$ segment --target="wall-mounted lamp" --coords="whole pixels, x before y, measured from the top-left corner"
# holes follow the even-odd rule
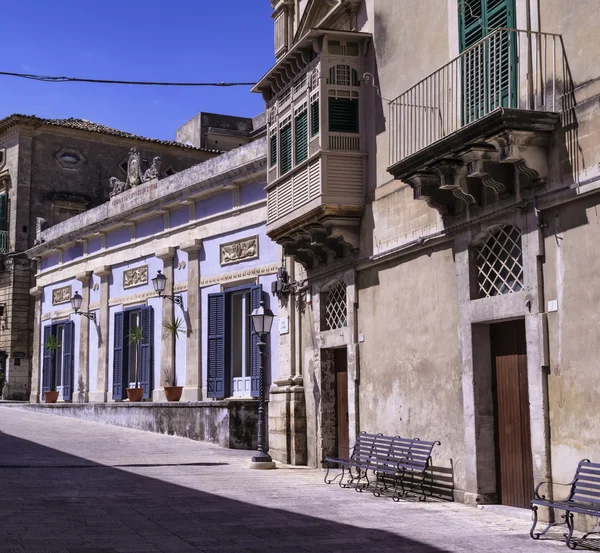
[[[71,305],[76,315],[77,314],[83,316],[96,323],[96,314],[89,312],[84,312],[80,311],[81,306],[83,299],[81,295],[76,291],[74,295],[71,299]]]
[[[166,287],[167,277],[162,274],[158,269],[157,276],[152,279],[153,286],[155,291],[159,297],[169,299],[174,303],[182,307],[183,305],[183,300],[181,295],[173,295],[163,294]]]
[[[296,294],[303,290],[305,290],[306,280],[300,281],[291,281],[287,271],[283,265],[278,269],[276,281],[272,282],[271,291],[273,296],[277,296],[280,300],[290,294]]]

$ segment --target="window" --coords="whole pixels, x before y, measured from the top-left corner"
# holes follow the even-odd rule
[[[304,161],[308,158],[308,113],[306,104],[297,109],[295,113],[294,123],[295,133],[295,163],[298,164]]]
[[[359,92],[358,90],[359,84],[358,74],[356,70],[347,65],[340,64],[330,68],[328,82],[330,86],[328,94],[329,128],[329,132],[350,133],[356,134],[359,133]]]
[[[73,391],[74,369],[73,363],[74,359],[74,324],[71,320],[44,326],[43,335],[42,388],[43,392],[54,390],[59,391],[59,397],[65,401],[71,401]],[[52,336],[57,347],[51,348],[46,347]]]
[[[329,40],[329,54],[335,55],[358,56],[359,54],[359,47],[358,43],[354,42],[345,42],[337,40]]]
[[[283,175],[291,170],[292,166],[292,137],[291,118],[288,117],[283,123],[280,129],[279,138],[280,136],[280,147],[281,151],[280,158],[280,175]]]
[[[4,194],[0,194],[0,253],[6,253],[8,250],[8,197],[7,193],[2,193]]]
[[[475,251],[475,262],[477,271],[478,297],[489,297],[517,292],[523,289],[523,262],[522,257],[521,234],[520,230],[513,226],[508,225],[498,227],[491,231],[482,244]]]
[[[250,286],[215,294],[208,295],[208,340],[207,363],[207,397],[221,399],[232,395],[243,397],[257,397],[259,392],[261,354],[258,347],[259,337],[253,331],[249,316],[252,310],[259,306],[262,298],[262,286]]]
[[[152,307],[143,307],[126,310],[114,315],[113,369],[113,399],[122,401],[126,396],[126,388],[135,381],[136,367],[139,367],[139,385],[144,388],[144,399],[150,399],[152,376],[153,322],[153,312]],[[143,338],[137,349],[134,344],[130,344],[130,335],[138,327],[142,329]]]
[[[339,329],[347,326],[347,287],[344,282],[338,281],[330,286],[328,289],[321,294],[321,329],[325,331]]]
[[[275,167],[277,163],[277,133],[276,128],[271,130],[270,143],[269,141],[270,162],[269,167]]]

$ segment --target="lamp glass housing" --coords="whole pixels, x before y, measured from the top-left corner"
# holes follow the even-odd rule
[[[167,277],[162,274],[160,270],[159,270],[156,277],[153,278],[152,281],[154,289],[159,295],[163,293],[165,289],[166,285]]]
[[[264,301],[261,301],[260,306],[252,311],[250,316],[253,326],[255,332],[260,335],[266,335],[270,333],[272,325],[274,319],[274,315],[270,309],[264,307]]]
[[[79,293],[80,292],[75,292],[74,296],[71,299],[71,304],[74,311],[77,312],[80,310],[82,303],[83,298],[82,297]]]

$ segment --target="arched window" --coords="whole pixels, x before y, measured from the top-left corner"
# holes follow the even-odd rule
[[[510,225],[504,226],[496,227],[476,250],[475,259],[477,274],[478,293],[479,297],[488,297],[517,292],[523,289],[523,267],[521,237],[520,229]]]
[[[347,297],[346,290],[347,286],[344,282],[338,281],[331,285],[326,291],[322,292],[321,298],[322,306],[322,311],[321,324],[322,330],[333,330],[345,327],[347,326]]]

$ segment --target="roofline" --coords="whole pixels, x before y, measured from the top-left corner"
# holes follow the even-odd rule
[[[34,115],[16,114],[12,114],[0,120],[0,135],[18,125],[32,125],[52,127],[103,135],[118,138],[144,142],[188,150],[208,153],[221,154],[220,150],[201,148],[173,141],[144,137],[115,129],[116,133],[104,132],[100,130],[79,128],[61,124],[55,123],[51,119],[43,118]],[[124,135],[120,136],[121,131]]]

